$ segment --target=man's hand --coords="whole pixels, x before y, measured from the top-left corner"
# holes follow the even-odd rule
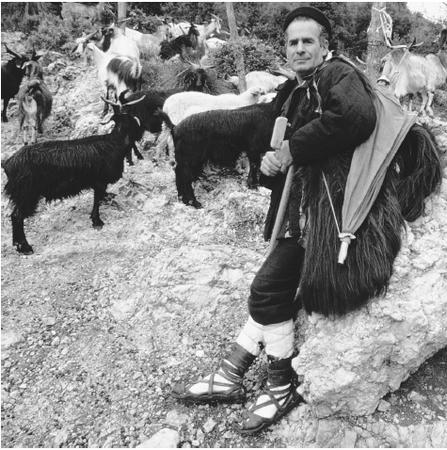
[[[289,148],[289,142],[288,140],[284,140],[281,145],[280,149],[275,152],[276,159],[280,162],[281,166],[281,172],[286,173],[289,166],[293,163],[293,159]]]
[[[265,153],[261,163],[260,169],[263,174],[272,177],[278,174],[281,170],[281,163],[277,158],[274,151],[270,151]]]

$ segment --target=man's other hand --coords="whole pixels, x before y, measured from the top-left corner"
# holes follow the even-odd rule
[[[260,169],[263,174],[269,176],[274,176],[278,174],[281,170],[281,162],[277,158],[274,151],[270,151],[265,153],[261,163]]]

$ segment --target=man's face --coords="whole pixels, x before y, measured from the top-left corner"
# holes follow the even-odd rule
[[[286,53],[289,65],[297,74],[300,78],[312,72],[314,68],[321,64],[328,52],[327,47],[327,40],[323,46],[320,42],[320,27],[318,23],[311,19],[305,20],[292,21],[286,31]]]

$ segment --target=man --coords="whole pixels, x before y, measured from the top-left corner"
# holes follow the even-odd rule
[[[325,228],[332,230],[333,224],[319,222],[311,203],[328,204],[327,194],[311,186],[322,185],[322,170],[330,174],[337,171],[337,156],[342,158],[343,171],[356,146],[368,138],[374,129],[376,120],[372,91],[367,82],[352,66],[340,60],[325,61],[331,30],[330,23],[320,10],[310,7],[300,7],[287,14],[284,25],[288,63],[296,74],[296,79],[285,83],[279,90],[275,103],[277,114],[288,117],[289,125],[285,139],[279,151],[266,153],[261,164],[265,185],[272,189],[272,199],[266,225],[267,237],[269,237],[284,183],[283,175],[292,164],[297,168],[292,186],[284,228],[285,232],[258,272],[252,284],[248,302],[249,317],[229,354],[221,363],[217,371],[190,385],[181,384],[174,386],[172,394],[177,399],[187,401],[243,401],[242,376],[264,347],[268,359],[268,375],[266,387],[246,416],[240,431],[245,434],[255,433],[276,422],[302,400],[296,390],[297,385],[291,363],[294,346],[294,319],[299,305],[295,299],[298,285],[304,281],[303,274],[306,270],[306,255],[309,235],[325,233]],[[325,293],[320,297],[311,293],[301,300],[307,312],[316,311],[327,315],[343,313],[362,305],[366,299],[353,296],[329,298]],[[320,198],[313,198],[316,191]]]

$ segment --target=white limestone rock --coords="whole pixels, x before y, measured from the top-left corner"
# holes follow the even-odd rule
[[[349,415],[363,415],[373,413],[384,394],[397,389],[422,363],[447,344],[447,241],[447,218],[446,185],[440,195],[429,201],[427,207],[428,215],[419,219],[409,226],[407,239],[395,264],[395,273],[391,281],[388,294],[383,298],[374,299],[363,309],[334,320],[315,314],[307,317],[301,313],[299,328],[301,346],[299,355],[293,360],[293,365],[301,380],[300,392],[313,409],[317,417],[326,417],[334,414]]]
[[[177,448],[180,440],[179,433],[175,430],[167,428],[163,428],[149,439],[137,446],[137,448]]]

